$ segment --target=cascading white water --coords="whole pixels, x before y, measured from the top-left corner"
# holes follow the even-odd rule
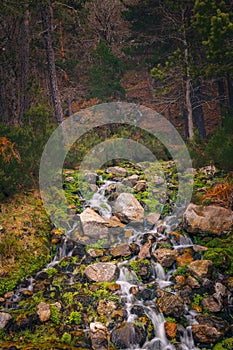
[[[87,203],[91,208],[93,208],[97,209],[101,216],[108,219],[112,216],[112,209],[110,205],[109,206],[108,201],[105,195],[105,191],[108,186],[115,183],[116,182],[110,181],[105,181],[103,185],[94,193],[92,197]]]
[[[155,300],[147,301],[146,303],[140,300],[137,300],[131,292],[131,288],[139,286],[142,288],[144,287],[143,283],[139,281],[136,274],[127,267],[129,261],[117,264],[120,270],[120,274],[117,283],[121,285],[121,295],[124,301],[127,314],[127,322],[132,323],[137,319],[137,316],[131,311],[133,306],[139,306],[143,308],[145,315],[150,318],[154,327],[155,336],[152,340],[146,341],[144,345],[140,349],[137,344],[132,344],[132,347],[128,350],[140,350],[144,349],[151,350],[176,350],[175,346],[167,339],[164,328],[165,319],[162,313],[155,307]],[[115,182],[110,181],[106,181],[98,190],[89,201],[88,203],[91,207],[96,208],[103,217],[110,218],[112,214],[111,207],[107,202],[107,198],[105,196],[106,187]],[[174,271],[172,268],[167,273],[159,263],[151,262],[152,275],[154,277],[159,289],[165,289],[173,284],[170,279]],[[195,347],[192,335],[191,326],[189,325],[186,329],[182,327],[179,328],[181,333],[181,344],[179,344],[179,350],[200,350]],[[172,231],[172,222],[176,220],[176,218],[169,217],[169,220],[164,220],[165,232],[163,233],[158,233],[156,227],[148,232],[157,236],[157,241],[162,240],[166,238],[166,234]],[[193,246],[193,243],[189,237],[181,236],[179,243],[171,240],[174,249],[180,249]],[[130,243],[134,242],[139,243],[142,236],[149,231],[145,228],[145,232],[139,231],[135,228],[133,228],[133,234],[128,242]],[[193,323],[193,317],[190,313],[190,320],[189,324]]]

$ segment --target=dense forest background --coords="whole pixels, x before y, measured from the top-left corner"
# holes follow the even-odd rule
[[[186,141],[195,167],[211,163],[227,171],[233,170],[232,151],[233,147],[233,5],[231,0],[182,0],[178,1],[166,0],[161,1],[147,0],[98,0],[24,1],[2,0],[0,7],[0,150],[1,175],[0,193],[1,199],[19,190],[37,184],[38,171],[40,159],[43,148],[53,129],[67,117],[81,109],[101,102],[124,101],[142,104],[159,112],[172,122]]]

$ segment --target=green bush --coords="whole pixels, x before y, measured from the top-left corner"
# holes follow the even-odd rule
[[[0,188],[0,200],[20,190],[37,186],[40,161],[44,146],[45,145],[54,126],[48,121],[49,114],[44,106],[40,105],[37,107],[33,107],[25,116],[25,123],[21,126],[11,126],[0,123],[0,140],[2,137],[6,137],[20,156],[20,160],[13,156],[8,162],[4,157],[2,153],[0,156],[0,175],[1,179]]]

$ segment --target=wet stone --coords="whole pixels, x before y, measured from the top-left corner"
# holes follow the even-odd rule
[[[93,172],[88,172],[90,173],[85,173],[84,176],[84,181],[88,182],[90,184],[96,184],[97,176],[97,174]]]
[[[190,276],[188,276],[186,280],[186,282],[192,289],[199,288],[200,288],[200,284],[194,277]]]

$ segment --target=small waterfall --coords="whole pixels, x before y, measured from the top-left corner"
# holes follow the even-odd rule
[[[105,196],[105,191],[108,186],[115,183],[116,182],[110,181],[105,181],[105,183],[94,193],[92,197],[86,204],[92,208],[97,209],[97,210],[101,216],[108,219],[111,218],[112,214],[112,209],[108,202],[107,198]]]

